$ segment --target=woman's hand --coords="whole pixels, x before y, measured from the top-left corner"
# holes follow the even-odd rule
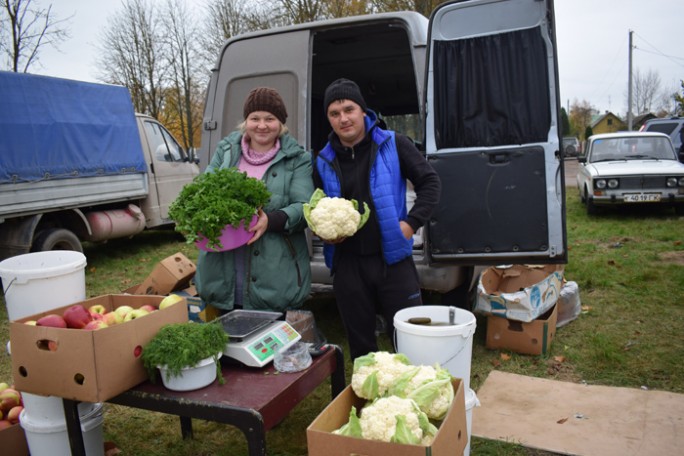
[[[258,219],[256,224],[247,231],[253,232],[254,236],[247,242],[247,245],[251,245],[255,242],[266,232],[268,224],[268,216],[264,213],[262,209],[258,209]]]

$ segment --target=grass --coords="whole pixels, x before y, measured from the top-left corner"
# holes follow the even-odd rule
[[[567,221],[569,260],[565,273],[566,280],[578,282],[583,311],[577,319],[559,329],[548,357],[528,356],[485,348],[485,318],[478,316],[473,346],[471,387],[477,391],[492,370],[496,370],[549,379],[684,393],[684,377],[680,373],[684,360],[684,309],[682,302],[684,286],[684,218],[675,216],[672,210],[629,210],[611,211],[599,216],[588,217],[573,189],[567,188]],[[180,437],[179,421],[176,417],[105,404],[105,440],[114,442],[125,455],[247,455],[246,442],[242,434],[233,427],[194,420],[195,440],[183,441]],[[195,261],[196,250],[171,231],[145,233],[137,238],[111,241],[107,244],[86,246],[86,286],[88,297],[118,292],[138,283],[149,273],[158,261],[178,251]],[[325,383],[293,410],[289,417],[266,435],[269,455],[306,455],[306,427],[329,402],[329,384]],[[314,312],[317,323],[329,341],[347,347],[334,303],[329,295],[319,294],[308,301],[306,307]],[[549,454],[508,443],[474,438],[471,444],[472,455],[538,455]],[[0,307],[0,342],[9,339],[5,305]],[[0,381],[11,379],[10,358],[3,355],[0,359]],[[387,349],[390,341],[382,337],[381,347]],[[351,364],[347,361],[347,375],[351,374]]]

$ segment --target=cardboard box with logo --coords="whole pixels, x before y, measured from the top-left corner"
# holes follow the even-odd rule
[[[481,275],[478,286],[475,312],[525,322],[530,322],[536,319],[554,306],[559,298],[563,277],[564,265],[507,265],[487,268]]]
[[[51,313],[61,314],[70,305],[10,322],[10,334],[12,370],[15,387],[20,391],[87,402],[103,402],[135,386],[148,378],[141,359],[142,350],[163,325],[188,321],[187,301],[163,309],[154,311],[136,319],[96,330],[70,329],[30,325],[25,323]],[[163,296],[106,295],[79,302],[87,308],[100,303],[108,312],[126,304],[137,309],[146,304],[158,305]]]
[[[176,290],[187,288],[196,271],[196,265],[182,253],[178,252],[160,261],[146,279],[141,283],[135,293],[141,295],[166,295]]]
[[[348,437],[331,433],[348,421],[352,405],[359,411],[366,400],[357,397],[350,385],[332,401],[310,425],[307,429],[307,444],[309,456],[389,455],[394,456],[450,456],[462,454],[468,441],[463,385],[461,379],[453,379],[452,383],[455,391],[454,401],[446,417],[441,423],[431,446],[414,445],[382,442],[378,441]]]
[[[532,322],[522,322],[492,315],[487,316],[486,347],[490,349],[504,349],[523,354],[538,355],[546,355],[549,351],[556,332],[557,314],[558,305],[554,305],[550,310]]]

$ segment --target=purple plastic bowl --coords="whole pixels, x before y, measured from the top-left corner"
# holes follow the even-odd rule
[[[222,248],[212,248],[208,247],[209,240],[203,237],[195,243],[198,249],[209,252],[219,252],[232,250],[245,244],[254,236],[254,233],[247,231],[244,226],[244,220],[237,228],[233,228],[230,224],[225,226],[219,239],[222,245]],[[258,216],[254,215],[249,225],[250,228],[254,226],[258,220]]]

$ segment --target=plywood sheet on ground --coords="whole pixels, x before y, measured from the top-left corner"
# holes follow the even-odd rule
[[[492,371],[476,393],[481,405],[472,409],[472,434],[477,437],[518,443],[527,447],[572,455],[628,456],[633,455],[663,455],[684,454],[684,395],[667,392],[615,387],[587,385],[543,379]]]

